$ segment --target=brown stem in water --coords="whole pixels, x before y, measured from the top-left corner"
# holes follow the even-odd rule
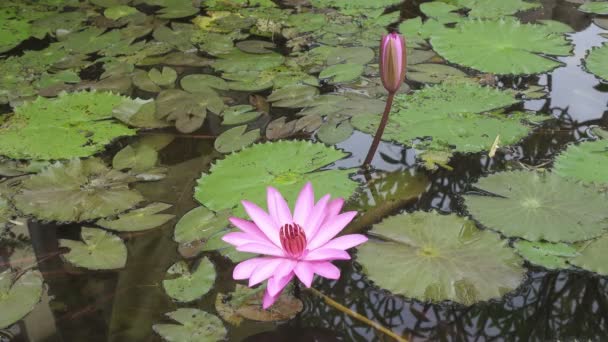
[[[324,300],[326,304],[327,304],[340,311],[355,319],[356,319],[393,338],[399,342],[408,342],[406,339],[398,335],[387,328],[383,326],[376,322],[372,321],[364,316],[346,307],[335,301],[321,292],[311,287],[307,289]]]
[[[371,145],[365,160],[362,166],[363,168],[367,168],[371,163],[375,154],[384,131],[386,125],[388,121],[389,115],[392,105],[395,93],[389,93],[386,103],[384,112],[380,123],[373,140],[372,145]]]

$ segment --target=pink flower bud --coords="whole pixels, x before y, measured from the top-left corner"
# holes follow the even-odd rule
[[[389,93],[395,93],[401,86],[404,81],[406,72],[406,50],[405,39],[397,33],[394,32],[383,36],[380,48],[380,72],[383,85]]]

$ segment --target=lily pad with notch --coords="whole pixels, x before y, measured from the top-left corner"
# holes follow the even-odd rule
[[[69,252],[61,255],[63,259],[75,266],[92,270],[110,270],[122,268],[126,265],[127,257],[127,249],[125,244],[118,236],[100,229],[83,227],[81,234],[83,242],[79,241],[63,239],[59,240],[59,246],[63,248],[68,248]]]
[[[20,273],[10,269],[5,269],[0,275],[0,328],[6,328],[24,318],[27,314],[33,310],[42,297],[43,289],[43,278],[39,271],[31,270]]]
[[[211,289],[214,284],[216,276],[216,272],[214,266],[207,257],[200,259],[195,268],[190,269],[186,261],[179,261],[171,266],[167,271],[167,274],[162,283],[165,291],[171,298],[179,302],[191,302],[198,299],[207,293]]]
[[[161,226],[175,217],[175,215],[169,214],[165,214],[159,213],[172,207],[172,205],[164,203],[156,202],[139,209],[135,209],[123,214],[118,215],[118,217],[111,219],[105,219],[99,220],[95,223],[104,228],[120,232],[132,232],[148,230]]]
[[[227,332],[221,320],[216,316],[200,310],[191,308],[180,308],[165,315],[179,324],[155,324],[151,327],[154,331],[167,341],[185,342],[194,341],[220,341],[226,339]]]
[[[241,149],[252,144],[260,138],[260,130],[256,129],[246,132],[247,128],[247,125],[243,125],[231,128],[221,134],[215,139],[214,146],[216,150],[222,153],[229,153],[241,150]]]

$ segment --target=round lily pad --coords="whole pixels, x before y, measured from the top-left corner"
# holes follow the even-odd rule
[[[433,212],[416,212],[389,217],[373,227],[369,234],[376,238],[358,247],[357,260],[364,268],[364,272],[376,285],[393,293],[422,300],[435,302],[450,300],[467,305],[499,297],[517,288],[523,279],[525,271],[522,267],[522,259],[496,233],[477,229],[472,221],[453,215],[443,215]]]
[[[54,99],[40,98],[16,107],[15,112],[0,128],[0,154],[16,159],[64,159],[89,156],[104,149],[106,145],[116,138],[122,136],[134,135],[135,131],[119,122],[112,119],[112,110],[117,106],[122,103],[125,98],[116,94],[99,92],[79,92],[77,93],[65,93]]]
[[[608,13],[608,2],[606,1],[587,1],[578,8],[581,11],[586,13],[590,13],[602,15],[607,15]]]
[[[242,148],[252,144],[259,139],[260,135],[260,129],[253,130],[246,132],[247,128],[247,125],[242,125],[230,129],[224,132],[215,140],[214,145],[216,150],[222,153],[229,153],[241,150]]]
[[[79,222],[118,214],[134,206],[144,199],[137,191],[129,189],[129,182],[135,181],[132,177],[126,174],[107,168],[100,159],[94,158],[85,160],[75,159],[65,164],[57,163],[51,165],[40,172],[23,181],[21,189],[14,198],[14,204],[23,213],[34,216],[41,220],[65,222]]]
[[[301,108],[309,105],[313,98],[319,94],[319,90],[315,87],[304,85],[291,85],[275,90],[268,96],[267,100],[272,103],[274,107],[280,107]]]
[[[81,234],[83,242],[63,239],[59,240],[60,247],[64,247],[69,249],[68,253],[62,254],[62,257],[70,263],[76,266],[92,270],[109,270],[122,268],[126,265],[127,257],[127,249],[125,244],[118,236],[100,229],[83,227]]]
[[[442,64],[437,64],[426,63],[413,65],[407,71],[406,79],[422,83],[440,83],[450,78],[455,79],[467,77],[466,73],[456,68]]]
[[[574,180],[579,180],[588,184],[594,184],[602,186],[608,185],[608,140],[596,140],[598,141],[585,142],[575,145],[571,145],[555,159],[554,166],[554,172],[559,175]]]
[[[174,236],[174,241],[181,243],[188,243],[205,239],[208,239],[215,234],[223,230],[229,226],[228,218],[230,215],[230,211],[223,211],[216,213],[206,208],[201,206],[190,211],[183,216],[178,222],[175,227]]]
[[[310,181],[316,189],[320,189],[317,193],[318,199],[327,192],[336,197],[350,198],[358,184],[348,177],[354,170],[317,170],[347,156],[344,152],[328,147],[323,144],[300,141],[280,141],[272,143],[256,144],[215,163],[208,174],[202,175],[195,190],[195,198],[206,207],[215,211],[234,208],[234,215],[243,216],[244,212],[239,202],[243,199],[251,201],[261,206],[265,206],[266,200],[266,186],[274,186],[280,191],[289,203],[294,203],[297,195],[306,182]],[[236,188],[235,179],[241,180]],[[233,191],[225,191],[229,186]]]
[[[571,264],[592,272],[594,272],[604,276],[608,276],[608,263],[606,259],[606,252],[608,249],[608,235],[604,235],[599,238],[590,242],[589,244],[580,251],[580,255],[570,260]]]
[[[572,46],[563,34],[557,34],[544,29],[542,25],[524,24],[513,18],[503,18],[498,20],[467,20],[460,23],[454,28],[440,30],[432,35],[431,42],[435,51],[451,62],[476,69],[483,72],[498,74],[513,74],[517,75],[543,73],[551,70],[561,65],[562,63],[548,56],[566,56],[571,54]]]
[[[209,259],[204,258],[199,261],[197,268],[191,271],[185,261],[180,261],[171,266],[168,270],[166,278],[163,282],[163,287],[168,295],[175,300],[181,302],[191,302],[201,297],[209,291],[215,282],[216,274],[215,268]]]
[[[169,67],[164,67],[160,70],[155,68],[151,69],[148,73],[149,78],[157,85],[163,87],[168,87],[172,86],[177,78],[177,72],[173,69]]]
[[[171,319],[180,324],[156,324],[151,328],[166,341],[177,342],[210,341],[221,341],[225,339],[227,335],[227,331],[222,322],[217,316],[208,313],[197,309],[187,308],[180,308],[175,311],[165,314]]]
[[[33,310],[35,306],[41,299],[43,288],[43,279],[41,274],[37,271],[31,270],[24,273],[17,279],[15,279],[16,273],[10,269],[8,269],[0,273],[0,328],[5,328],[20,320]]]
[[[244,52],[258,54],[263,54],[272,53],[272,49],[276,48],[276,45],[273,43],[268,41],[254,40],[245,40],[235,44],[237,48],[238,48]]]
[[[223,111],[222,116],[222,125],[232,125],[241,124],[257,119],[262,113],[255,110],[253,106],[249,105],[238,105],[227,108]]]
[[[585,66],[587,70],[603,80],[608,82],[608,44],[604,44],[600,47],[596,47],[592,49],[588,54],[585,60]]]
[[[175,217],[174,215],[168,214],[158,214],[172,206],[170,204],[160,203],[153,203],[143,208],[136,209],[124,214],[119,215],[116,219],[103,219],[96,222],[96,224],[104,228],[122,232],[128,232],[141,231],[159,227]]]
[[[323,70],[319,75],[319,79],[329,79],[330,83],[335,84],[342,83],[346,83],[354,81],[362,75],[364,70],[364,66],[360,64],[352,63],[345,63],[343,64],[338,64],[332,65]]]
[[[216,76],[203,74],[193,74],[185,76],[181,79],[180,84],[183,89],[191,93],[196,93],[201,91],[202,87],[204,92],[208,88],[212,88],[220,90],[225,90],[229,89],[226,81]]]
[[[520,237],[531,241],[570,242],[586,240],[599,236],[606,231],[608,216],[608,202],[605,196],[590,188],[550,173],[540,173],[529,171],[514,171],[497,173],[480,179],[474,186],[495,196],[485,196],[470,194],[464,196],[466,206],[473,217],[489,228],[497,230],[509,237]]]
[[[150,169],[155,166],[158,160],[158,152],[153,148],[146,145],[139,145],[134,147],[130,145],[128,145],[117,153],[114,157],[112,163],[113,167],[117,170],[122,170],[129,169],[135,172],[141,172]]]

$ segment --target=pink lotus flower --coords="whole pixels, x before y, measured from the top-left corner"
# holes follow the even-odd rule
[[[312,185],[308,182],[301,191],[296,202],[293,214],[279,191],[272,187],[267,187],[267,197],[268,213],[251,202],[242,201],[243,206],[253,222],[234,217],[230,218],[231,223],[242,231],[229,233],[222,237],[224,241],[235,246],[238,251],[265,255],[243,261],[234,268],[233,275],[234,280],[249,279],[249,287],[268,280],[263,302],[264,309],[270,307],[280,295],[286,285],[296,276],[306,287],[310,287],[315,274],[331,279],[338,279],[341,271],[330,262],[334,260],[347,260],[351,258],[346,250],[367,241],[365,236],[358,234],[351,234],[335,238],[356,215],[355,210],[339,214],[345,200],[338,198],[330,201],[330,195],[325,195],[315,205]]]

